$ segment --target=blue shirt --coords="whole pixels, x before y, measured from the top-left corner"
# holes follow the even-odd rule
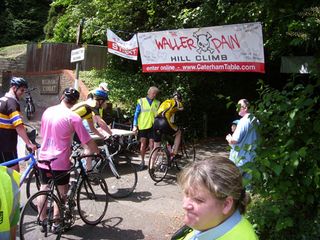
[[[194,232],[194,235],[189,239],[192,240],[211,240],[216,239],[222,236],[226,233],[230,231],[235,226],[240,222],[242,217],[239,211],[237,209],[229,218],[219,225],[215,227],[203,232],[196,230],[192,231]]]
[[[255,156],[256,142],[258,138],[256,128],[259,122],[252,114],[247,114],[241,118],[232,137],[233,140],[237,141],[237,144],[231,144],[231,147],[229,159],[233,161],[239,168],[246,163],[253,160]]]

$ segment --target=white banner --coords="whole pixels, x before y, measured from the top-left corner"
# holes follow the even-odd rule
[[[143,33],[138,33],[138,39],[143,70],[143,72],[258,72],[265,73],[264,60],[264,53],[262,33],[262,27],[260,23],[247,23],[245,24],[238,24],[203,28],[183,29]]]
[[[138,46],[136,33],[129,41],[124,41],[121,39],[109,29],[107,29],[108,48],[108,52],[131,60],[137,60],[138,54]]]

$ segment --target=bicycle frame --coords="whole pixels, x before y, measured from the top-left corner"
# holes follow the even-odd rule
[[[20,188],[28,175],[34,167],[36,167],[37,162],[33,153],[31,153],[21,158],[17,158],[0,164],[0,166],[5,166],[18,164],[19,162],[31,160],[31,162],[28,166],[26,170],[22,173],[20,180]]]

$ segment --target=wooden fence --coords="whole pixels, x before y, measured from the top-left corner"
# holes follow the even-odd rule
[[[74,70],[76,64],[70,62],[71,56],[71,50],[79,48],[76,44],[70,43],[46,43],[40,44],[34,43],[29,43],[27,48],[26,72],[45,72],[58,70],[63,69],[67,69]],[[107,67],[107,47],[103,46],[91,45],[86,45],[85,58],[80,65],[80,70],[101,69]]]

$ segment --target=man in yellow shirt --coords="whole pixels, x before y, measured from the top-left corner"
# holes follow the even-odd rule
[[[155,118],[154,127],[155,134],[154,135],[155,147],[160,146],[161,138],[163,134],[174,135],[175,137],[174,144],[172,152],[172,157],[178,158],[178,152],[181,140],[181,131],[175,124],[175,113],[183,110],[182,97],[180,93],[176,91],[172,96],[172,98],[164,101],[160,106],[157,113],[157,117]]]

